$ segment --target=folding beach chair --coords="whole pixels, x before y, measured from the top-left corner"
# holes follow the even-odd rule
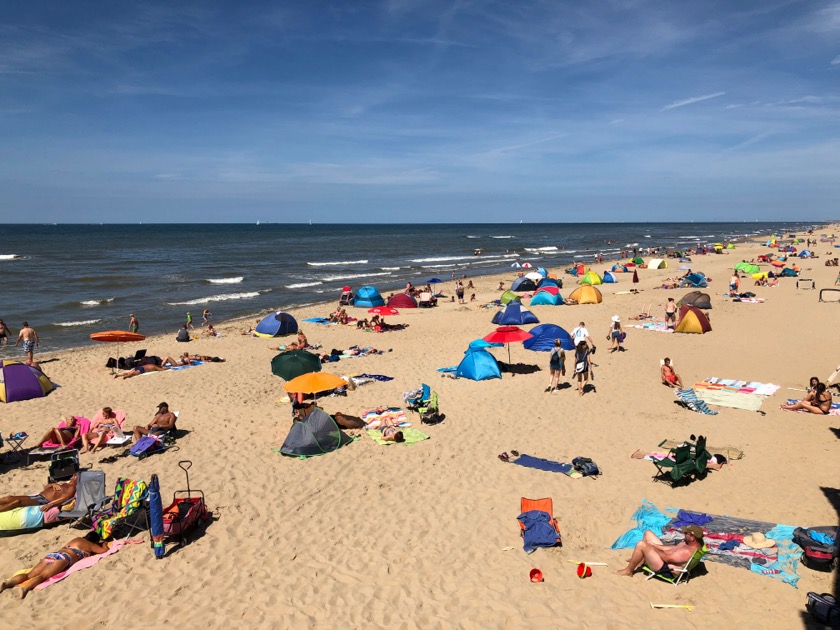
[[[107,499],[105,492],[105,471],[95,471],[91,470],[78,472],[75,501],[73,508],[68,511],[62,511],[58,514],[60,519],[72,519],[70,526],[77,526],[84,523],[91,524],[93,515],[102,509]]]
[[[704,545],[703,547],[695,551],[684,566],[677,570],[671,570],[675,577],[667,577],[658,573],[646,565],[643,565],[641,569],[647,574],[646,580],[657,578],[677,586],[680,582],[687,583],[690,578],[690,574],[699,564],[708,552],[708,548]]]
[[[652,478],[656,481],[662,481],[670,483],[674,486],[685,476],[691,474],[696,471],[696,460],[691,457],[691,444],[684,444],[670,451],[674,458],[652,459],[657,471]]]
[[[147,507],[148,501],[148,486],[143,480],[133,480],[120,477],[117,481],[113,496],[106,499],[103,504],[110,503],[110,506],[93,515],[92,520],[93,529],[105,540],[116,538],[118,534],[124,532],[124,537],[128,537],[135,532],[149,528]]]
[[[84,417],[78,417],[79,427],[79,436],[68,443],[62,448],[60,444],[47,442],[27,451],[26,455],[27,459],[27,465],[29,465],[31,459],[41,457],[50,457],[57,453],[77,449],[79,448],[82,442],[81,436],[89,432],[90,428],[90,420]],[[62,420],[59,424],[57,428],[61,429],[67,427],[66,422]]]
[[[428,404],[431,398],[431,390],[430,386],[426,384],[421,384],[421,392],[419,395],[412,399],[407,400],[407,408],[413,411],[417,411]]]
[[[521,496],[520,514],[534,510],[539,510],[547,513],[550,518],[549,522],[556,532],[557,537],[556,546],[562,546],[562,541],[559,526],[553,514],[553,502],[551,497],[533,500]],[[524,532],[525,526],[520,522],[521,533]]]

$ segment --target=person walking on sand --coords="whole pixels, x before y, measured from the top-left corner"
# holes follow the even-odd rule
[[[559,380],[561,373],[564,377],[566,373],[565,364],[565,352],[562,347],[560,339],[555,339],[553,348],[549,357],[550,379],[549,385],[544,391],[550,393],[556,391],[559,385]]]
[[[190,312],[188,311],[187,310],[186,317],[186,328],[193,328],[192,316]]]
[[[665,314],[666,318],[666,324],[667,328],[671,330],[675,329],[676,325],[676,318],[677,306],[673,297],[669,297],[667,301]]]
[[[130,332],[135,333],[139,333],[139,322],[135,315],[131,312],[130,317],[129,328]]]
[[[23,349],[27,356],[27,364],[31,366],[34,362],[34,347],[40,347],[40,340],[36,331],[29,326],[28,322],[23,322],[22,327],[19,333],[17,341],[15,345],[16,347],[23,341]]]
[[[205,325],[209,324],[209,319],[211,314],[208,307],[205,307],[202,314],[203,320],[203,324]]]

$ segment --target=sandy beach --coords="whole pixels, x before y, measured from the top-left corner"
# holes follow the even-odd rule
[[[677,588],[663,582],[617,576],[631,552],[610,550],[614,540],[636,524],[630,518],[645,498],[661,509],[674,507],[794,526],[837,525],[840,466],[839,417],[781,411],[784,399],[801,397],[811,375],[824,379],[838,366],[837,304],[818,302],[818,291],[797,287],[796,278],[783,278],[777,288],[753,287],[751,278],[741,284],[766,302],[739,303],[723,297],[733,265],[770,251],[756,241],[718,255],[696,256],[690,266],[710,277],[712,332],[704,335],[666,334],[634,328],[630,319],[647,307],[661,321],[669,295],[679,299],[689,290],[657,290],[664,278],[682,275],[674,258],[666,269],[639,269],[639,293],[630,293],[632,274],[619,274],[619,283],[602,285],[603,304],[532,307],[542,323],[555,323],[570,331],[583,320],[597,346],[595,391],[579,397],[574,387],[547,394],[548,355],[511,345],[512,362],[539,366],[538,372],[479,382],[443,377],[436,368],[458,364],[470,341],[492,332],[492,310],[481,306],[499,297],[499,280],[509,286],[516,274],[473,278],[477,301],[462,305],[442,299],[438,308],[405,310],[388,320],[408,324],[406,330],[377,334],[353,326],[300,324],[310,342],[329,350],[371,345],[385,354],[344,359],[323,368],[338,375],[379,374],[393,377],[320,402],[325,411],[357,415],[380,406],[402,406],[402,393],[428,383],[438,393],[445,423],[425,427],[415,413],[408,419],[431,438],[418,444],[379,446],[362,431],[350,431],[357,440],[332,454],[301,460],[277,453],[292,423],[281,380],[269,371],[276,341],[239,335],[252,321],[217,325],[221,338],[201,337],[187,345],[190,352],[224,357],[227,362],[121,380],[103,366],[116,347],[107,345],[37,357],[58,389],[44,398],[2,406],[2,435],[26,430],[31,442],[69,413],[91,417],[104,405],[127,412],[127,426],[148,423],[162,400],[180,412],[178,452],[99,463],[117,450],[82,456],[82,465],[105,471],[109,489],[119,476],[161,479],[164,504],[186,483],[178,461],[192,460],[190,484],[204,491],[215,518],[200,536],[162,560],[155,560],[147,539],[21,601],[3,592],[3,619],[21,619],[30,628],[116,624],[131,628],[158,628],[189,617],[206,627],[426,628],[567,627],[629,628],[646,626],[791,628],[802,624],[807,591],[834,592],[834,575],[799,567],[799,588],[738,568],[706,561],[704,574]],[[665,439],[686,439],[691,433],[744,450],[744,458],[683,488],[652,482],[653,463],[630,458],[637,449],[653,451]],[[668,355],[687,386],[712,376],[781,385],[757,412],[719,407],[719,416],[700,415],[675,404],[674,391],[660,384],[659,360]],[[34,564],[81,532],[63,525],[0,540],[0,576]],[[517,521],[521,497],[552,497],[564,545],[525,555]],[[511,449],[560,462],[587,455],[604,470],[598,479],[578,479],[502,463],[497,454]],[[2,468],[2,494],[35,494],[46,484],[47,464],[42,460],[27,467]],[[832,245],[821,243],[813,249],[821,258],[795,261],[818,288],[833,287],[838,268],[823,266]],[[185,351],[172,334],[124,346],[123,354],[142,348],[160,357]],[[627,333],[626,352],[609,354],[605,338],[612,315],[619,315]],[[297,320],[330,314],[336,302],[292,311]],[[601,562],[590,579],[579,580],[571,560]],[[650,603],[694,605],[694,609],[651,610]],[[546,582],[533,585],[527,577],[532,566],[542,570]],[[565,282],[564,297],[573,291],[574,277],[551,268]],[[362,309],[347,309],[352,316],[367,316]],[[454,288],[441,284],[448,299]],[[494,354],[507,361],[506,348]]]

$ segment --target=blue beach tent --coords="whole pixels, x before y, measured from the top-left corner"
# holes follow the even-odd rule
[[[555,306],[564,304],[563,298],[560,294],[554,295],[546,291],[539,291],[534,294],[530,302],[530,306],[547,305]]]
[[[469,343],[469,350],[482,350],[491,347],[504,347],[504,344],[500,342],[489,342],[483,339],[477,339]]]
[[[464,357],[458,366],[455,373],[457,377],[462,377],[477,381],[495,378],[501,378],[501,372],[497,361],[495,357],[485,350],[481,349],[473,349],[466,352]]]
[[[575,349],[574,342],[569,333],[561,327],[553,324],[543,324],[532,328],[529,332],[534,336],[530,339],[524,341],[523,345],[526,349],[534,351],[550,351],[554,346],[554,339],[560,339],[562,349],[571,351]]]
[[[516,292],[526,292],[535,291],[537,287],[536,283],[530,278],[524,276],[515,280],[512,284],[510,290]]]
[[[602,283],[617,283],[617,279],[615,275],[615,274],[610,271],[605,271],[603,275]]]
[[[698,273],[693,273],[684,278],[681,284],[682,288],[705,288],[708,286],[707,282],[705,278],[702,274]]]
[[[538,289],[547,286],[554,286],[560,288],[561,284],[557,279],[551,278],[543,278],[538,282],[537,287]]]
[[[361,308],[371,308],[379,306],[384,306],[385,302],[375,286],[366,285],[360,288],[357,292],[355,297],[354,306]]]
[[[255,329],[254,334],[259,337],[272,337],[283,336],[296,333],[298,330],[298,325],[295,319],[290,314],[279,311],[270,314],[262,319],[257,325]]]
[[[538,324],[539,320],[533,313],[522,307],[521,302],[517,301],[510,301],[504,310],[497,312],[490,322],[498,326],[509,325],[517,326],[527,324]]]
[[[538,267],[536,271],[545,278],[546,277],[548,276],[548,272],[546,268],[540,267]]]

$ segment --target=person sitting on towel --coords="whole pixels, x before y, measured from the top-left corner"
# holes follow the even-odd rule
[[[683,383],[681,378],[674,370],[670,363],[670,358],[666,357],[663,361],[663,364],[661,368],[661,375],[662,383],[672,388],[677,387],[681,389],[683,388]]]
[[[827,389],[826,384],[821,382],[816,385],[815,390],[807,395],[804,399],[792,404],[781,404],[780,409],[794,411],[801,410],[805,410],[811,413],[821,415],[829,415],[832,403],[832,395]]]
[[[160,438],[174,428],[177,418],[174,413],[170,412],[167,402],[163,402],[158,405],[158,409],[150,423],[144,427],[139,425],[134,427],[133,432],[133,437],[135,442],[139,440],[142,435],[152,435]]]
[[[40,493],[32,495],[12,495],[0,497],[0,512],[28,506],[41,506],[41,511],[45,512],[54,507],[58,507],[75,497],[78,475],[73,475],[67,482],[53,483],[48,483]]]
[[[666,545],[650,530],[646,530],[641,541],[637,543],[627,566],[617,572],[619,575],[630,576],[644,564],[661,576],[667,578],[674,578],[673,570],[677,570],[688,562],[692,555],[703,546],[704,531],[697,524],[681,528],[685,536],[684,542],[674,545]]]

